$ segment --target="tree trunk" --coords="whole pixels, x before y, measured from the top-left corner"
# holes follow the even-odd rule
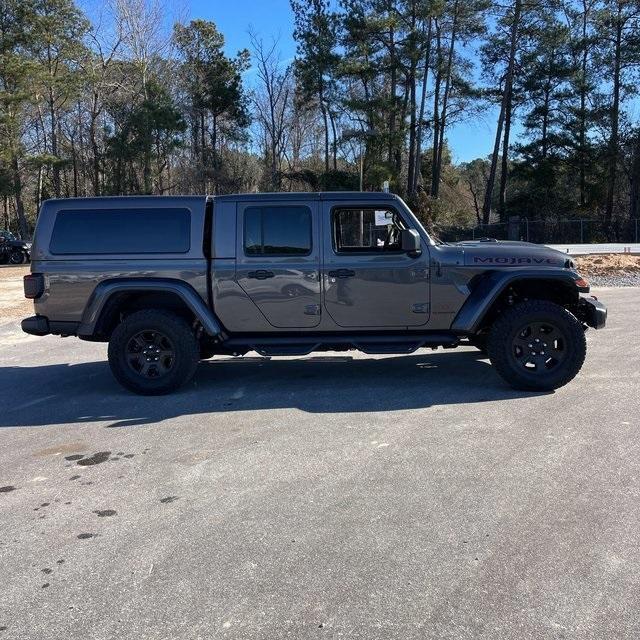
[[[474,210],[476,217],[476,221],[478,225],[482,222],[481,211],[477,194],[476,190],[473,185],[470,179],[467,183],[473,200]]]
[[[25,214],[24,205],[22,198],[22,184],[17,156],[14,152],[12,155],[12,166],[14,194],[15,203],[20,235],[22,239],[27,239],[29,236],[29,229]]]
[[[510,49],[507,70],[505,77],[505,83],[498,120],[490,171],[485,194],[483,209],[483,223],[488,224],[490,218],[492,198],[495,181],[500,144],[505,117],[508,103],[511,97],[517,42],[518,29],[519,25],[522,5],[522,0],[514,0],[514,12],[511,33]]]
[[[329,158],[329,125],[328,121],[327,110],[322,97],[320,99],[320,107],[323,119],[324,127],[324,136],[325,158],[325,173],[328,173],[330,169]]]
[[[390,165],[395,164],[395,150],[396,142],[395,138],[396,120],[396,101],[397,79],[397,68],[395,50],[395,34],[392,27],[390,33],[389,52],[390,58],[389,62],[390,68],[390,79],[389,98],[390,98],[388,127],[389,129],[388,152],[388,161]]]
[[[437,161],[438,146],[440,126],[439,104],[440,102],[440,88],[442,80],[442,74],[441,35],[440,28],[436,19],[436,41],[437,51],[436,72],[434,89],[433,112],[433,133],[432,156],[431,179],[431,187],[430,194],[433,198],[436,191],[435,181],[436,179],[435,168]]]
[[[510,91],[508,100],[505,108],[504,129],[503,146],[501,162],[501,169],[499,189],[499,217],[500,221],[504,222],[506,218],[506,194],[508,178],[508,166],[511,124],[512,118],[512,94]]]
[[[578,153],[579,170],[580,207],[584,209],[586,202],[586,112],[587,90],[587,70],[588,58],[587,39],[588,17],[588,5],[587,0],[583,0],[582,31],[582,50],[580,92],[579,134],[579,155]]]
[[[212,116],[212,134],[211,136],[212,164],[214,171],[214,177],[215,183],[214,188],[214,192],[218,193],[217,169],[218,165],[217,160],[217,146],[218,124],[218,116],[214,113]]]
[[[410,113],[409,136],[408,170],[407,181],[407,192],[410,196],[413,195],[413,191],[414,177],[413,173],[415,169],[415,152],[416,130],[416,71],[415,64],[410,74],[409,85]]]
[[[93,172],[92,179],[93,196],[97,196],[101,195],[100,182],[100,158],[98,145],[96,137],[96,125],[99,114],[97,107],[99,99],[99,95],[94,92],[90,119],[89,132],[89,137],[92,154],[92,168]]]
[[[621,79],[621,57],[622,35],[622,24],[619,7],[616,28],[615,53],[613,76],[613,102],[611,110],[611,132],[609,144],[609,155],[608,184],[605,213],[605,224],[607,231],[611,232],[611,227],[613,215],[615,193],[618,162],[619,130],[620,97]]]
[[[427,40],[425,58],[425,68],[422,83],[422,89],[419,115],[416,134],[415,167],[413,171],[413,183],[411,186],[411,193],[415,195],[417,191],[418,181],[420,177],[421,170],[422,156],[421,150],[422,146],[422,135],[424,123],[424,118],[428,81],[428,76],[431,54],[431,48],[432,26],[433,21],[430,16],[428,22]]]
[[[200,132],[199,130],[200,140],[200,156],[199,160],[202,172],[202,187],[204,194],[208,193],[207,162],[206,132],[205,121],[205,110],[200,108],[199,117],[199,124]]]
[[[337,172],[337,135],[335,121],[334,117],[331,111],[332,110],[328,110],[328,114],[331,126],[332,132],[332,150],[333,170]]]
[[[439,194],[439,189],[442,165],[442,156],[443,152],[448,100],[451,87],[451,81],[453,58],[455,50],[455,44],[458,15],[458,0],[456,0],[454,6],[453,20],[452,24],[450,48],[449,48],[442,108],[440,117],[439,134],[439,138],[437,142],[437,148],[436,163],[433,169],[434,173],[434,188],[433,197],[437,198]]]
[[[9,202],[9,198],[6,194],[3,197],[3,215],[4,225],[3,225],[5,229],[10,230]]]
[[[60,168],[57,161],[58,157],[58,153],[57,120],[55,106],[55,101],[52,88],[49,92],[50,129],[50,135],[51,151],[52,155],[55,159],[53,165],[52,178],[54,194],[57,199],[61,196]]]

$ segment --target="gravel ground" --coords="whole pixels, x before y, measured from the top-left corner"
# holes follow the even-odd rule
[[[14,323],[16,319],[20,319],[33,314],[33,302],[24,298],[23,291],[23,276],[29,273],[29,265],[23,266],[12,267],[11,266],[0,266],[0,328],[8,323]]]
[[[640,273],[620,273],[618,274],[612,274],[589,276],[590,283],[595,287],[636,287],[640,286]]]
[[[574,257],[579,272],[590,280],[593,286],[600,287],[617,287],[640,286],[640,256],[612,254],[608,255],[594,255]]]

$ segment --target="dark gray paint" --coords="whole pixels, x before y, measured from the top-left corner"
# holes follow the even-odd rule
[[[324,258],[323,270],[324,308],[338,328],[364,327],[375,328],[402,328],[425,326],[429,320],[429,246],[423,239],[421,255],[411,256],[404,252],[363,254],[357,253],[337,253],[333,243],[332,210],[346,205],[352,208],[372,206],[367,201],[342,203],[334,200],[322,202]],[[343,278],[330,276],[331,272],[341,270],[352,272],[353,276]],[[384,205],[406,218],[402,209],[392,202]],[[404,220],[408,225],[412,221]]]
[[[317,201],[310,201],[302,203],[310,211],[312,223],[312,244],[311,253],[307,256],[246,255],[244,251],[244,218],[247,208],[255,206],[255,201],[240,201],[237,205],[236,214],[236,281],[240,287],[252,301],[258,311],[272,327],[288,329],[309,328],[317,327],[320,322],[320,269],[321,247],[319,228],[318,205]],[[291,206],[290,200],[270,201],[270,206]],[[262,279],[250,277],[257,272],[273,273],[273,277]],[[249,326],[248,331],[256,330]]]
[[[572,284],[578,276],[565,255],[544,247],[523,243],[472,242],[449,245],[435,244],[403,201],[390,193],[307,193],[299,194],[251,194],[213,197],[213,235],[210,267],[203,251],[206,197],[136,197],[51,200],[43,204],[34,239],[32,271],[45,275],[45,294],[34,302],[36,313],[54,322],[83,323],[83,332],[93,325],[84,319],[95,316],[96,290],[113,290],[102,283],[131,281],[128,290],[135,290],[135,283],[144,280],[161,280],[184,284],[189,304],[212,335],[218,330],[214,322],[229,333],[284,333],[302,330],[312,333],[351,333],[362,331],[443,331],[472,332],[493,300],[509,282],[522,277],[561,278]],[[188,207],[192,214],[191,247],[187,254],[107,255],[52,256],[47,247],[57,209],[89,208],[133,208]],[[331,238],[330,211],[334,206],[376,206],[393,207],[420,236],[421,254],[336,255]],[[314,241],[311,256],[286,258],[243,255],[242,218],[244,207],[258,203],[308,206],[312,212]],[[469,282],[479,274],[489,274],[493,286],[472,295]],[[272,271],[275,277],[263,281],[249,278],[249,272],[261,269]],[[343,268],[354,271],[354,277],[343,280],[330,277],[328,272]],[[207,276],[210,268],[212,310],[208,310]]]
[[[222,328],[211,311],[197,292],[186,283],[176,280],[153,278],[146,279],[106,280],[99,283],[90,298],[84,311],[81,323],[78,329],[78,335],[87,336],[93,335],[102,312],[109,298],[116,293],[125,293],[134,292],[138,293],[159,292],[165,292],[177,295],[200,322],[205,332],[211,336],[219,336],[222,332]]]
[[[563,271],[536,269],[505,269],[488,274],[479,286],[475,288],[460,310],[451,326],[452,330],[458,333],[475,333],[479,328],[484,315],[505,288],[517,280],[535,280],[549,282],[560,282],[565,284],[573,291],[577,293],[575,282],[579,276]]]

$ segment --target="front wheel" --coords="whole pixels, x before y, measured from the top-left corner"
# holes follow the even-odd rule
[[[17,265],[25,263],[27,260],[27,256],[23,251],[19,250],[15,250],[10,253],[9,260],[10,264]]]
[[[192,378],[196,370],[199,358],[199,347],[198,342],[190,326],[184,319],[162,310],[143,310],[132,314],[124,319],[113,331],[108,348],[108,358],[113,375],[121,385],[137,394],[146,395],[159,395],[168,393],[180,387]]]
[[[503,312],[495,322],[490,331],[487,347],[491,362],[501,377],[516,389],[546,391],[562,387],[574,378],[582,367],[586,354],[586,340],[583,326],[574,315],[561,306],[547,301],[531,300],[516,305]]]

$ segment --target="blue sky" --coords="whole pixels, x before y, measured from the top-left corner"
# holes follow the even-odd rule
[[[278,37],[282,59],[292,59],[295,54],[295,43],[292,36],[293,26],[292,14],[288,0],[186,0],[185,8],[189,19],[200,18],[214,21],[225,37],[227,53],[233,56],[239,49],[251,47],[248,32],[250,27],[266,40]],[[478,118],[456,125],[449,131],[448,138],[455,162],[462,162],[488,155],[492,150],[496,119],[494,110],[488,110],[486,116]],[[246,79],[249,85],[251,81],[251,72]]]

